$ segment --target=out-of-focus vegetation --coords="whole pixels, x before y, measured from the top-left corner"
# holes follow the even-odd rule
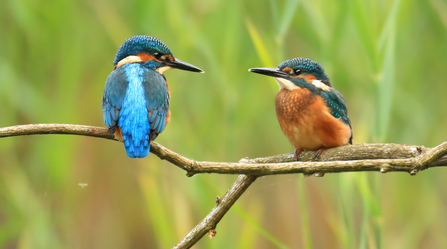
[[[281,132],[276,120],[274,99],[278,87],[271,78],[246,72],[249,67],[275,66],[286,59],[303,56],[321,62],[335,87],[346,97],[354,132],[354,143],[375,142],[403,143],[433,146],[447,140],[447,4],[446,0],[392,1],[333,1],[219,0],[167,1],[5,0],[0,2],[0,127],[32,123],[71,123],[103,126],[101,100],[105,79],[111,71],[115,53],[125,39],[138,34],[155,36],[165,42],[177,57],[206,70],[206,75],[173,70],[166,73],[171,89],[172,121],[156,141],[183,155],[197,160],[228,161],[292,152],[293,148]],[[122,144],[101,139],[77,136],[43,135],[0,139],[0,248],[171,248],[213,208],[215,196],[223,194],[237,177],[229,175],[198,175],[187,179],[184,172],[152,155],[142,160],[127,158]],[[194,248],[447,248],[447,197],[447,170],[439,167],[413,176],[402,173],[353,173],[331,174],[321,178],[286,175],[260,178],[242,197],[218,225],[214,240],[204,238]]]

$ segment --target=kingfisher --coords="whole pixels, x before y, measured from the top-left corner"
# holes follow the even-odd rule
[[[174,68],[195,72],[205,72],[197,67],[175,58],[171,51],[161,40],[149,36],[139,35],[127,39],[118,50],[114,62],[114,69],[106,79],[102,103],[104,121],[110,132],[118,140],[123,141],[127,156],[133,158],[143,158],[149,155],[150,143],[163,131],[170,120],[171,113],[169,109],[170,99],[170,89],[164,75],[164,71]]]
[[[301,57],[288,60],[283,62],[276,68],[252,68],[248,71],[274,77],[279,87],[279,91],[275,97],[276,114],[282,131],[295,149],[294,157],[298,161],[300,153],[304,150],[317,150],[314,158],[318,158],[325,149],[352,144],[352,130],[350,121],[348,115],[345,99],[336,89],[332,87],[328,77],[325,73],[323,67],[318,63],[310,59]]]

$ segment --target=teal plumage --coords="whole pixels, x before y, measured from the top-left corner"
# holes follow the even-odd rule
[[[170,115],[169,107],[170,99],[169,87],[163,74],[167,69],[175,68],[197,72],[203,72],[201,69],[176,59],[166,45],[158,39],[147,36],[135,36],[127,40],[118,50],[114,63],[115,68],[106,80],[103,98],[104,121],[110,133],[115,135],[118,139],[123,140],[127,155],[132,158],[142,158],[148,156],[150,149],[150,141],[154,140],[165,128],[169,121]]]

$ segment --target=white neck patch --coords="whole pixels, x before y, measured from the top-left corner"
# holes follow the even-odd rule
[[[324,91],[328,92],[330,91],[330,87],[319,80],[313,80],[312,82],[312,86],[313,85],[318,88]]]
[[[292,82],[286,79],[282,78],[276,78],[275,76],[275,79],[280,89],[280,90],[285,89],[292,91],[300,87],[296,85]],[[319,80],[314,80],[310,83],[313,85],[317,88],[322,90],[328,92],[330,91],[330,87]]]
[[[292,91],[298,88],[300,88],[289,80],[282,78],[278,78],[276,77],[274,78],[278,85],[280,89],[280,90],[285,89]]]
[[[120,67],[125,64],[130,63],[142,62],[141,58],[138,56],[130,55],[132,56],[128,56],[118,62],[116,66],[117,68]]]

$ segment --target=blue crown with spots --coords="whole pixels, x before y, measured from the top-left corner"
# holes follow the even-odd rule
[[[128,56],[132,55],[136,55],[143,52],[145,53],[152,54],[157,53],[168,54],[172,55],[172,53],[168,47],[160,40],[154,37],[142,35],[137,35],[139,36],[134,36],[128,39],[122,44],[117,53],[114,62],[114,66],[120,61]]]
[[[319,80],[324,81],[322,82],[329,81],[329,79],[327,75],[326,75],[322,66],[317,62],[307,58],[302,57],[298,57],[298,58],[291,59],[283,62],[277,67],[281,70],[286,67],[289,67],[295,70],[296,69],[300,69],[303,73],[312,74]]]

